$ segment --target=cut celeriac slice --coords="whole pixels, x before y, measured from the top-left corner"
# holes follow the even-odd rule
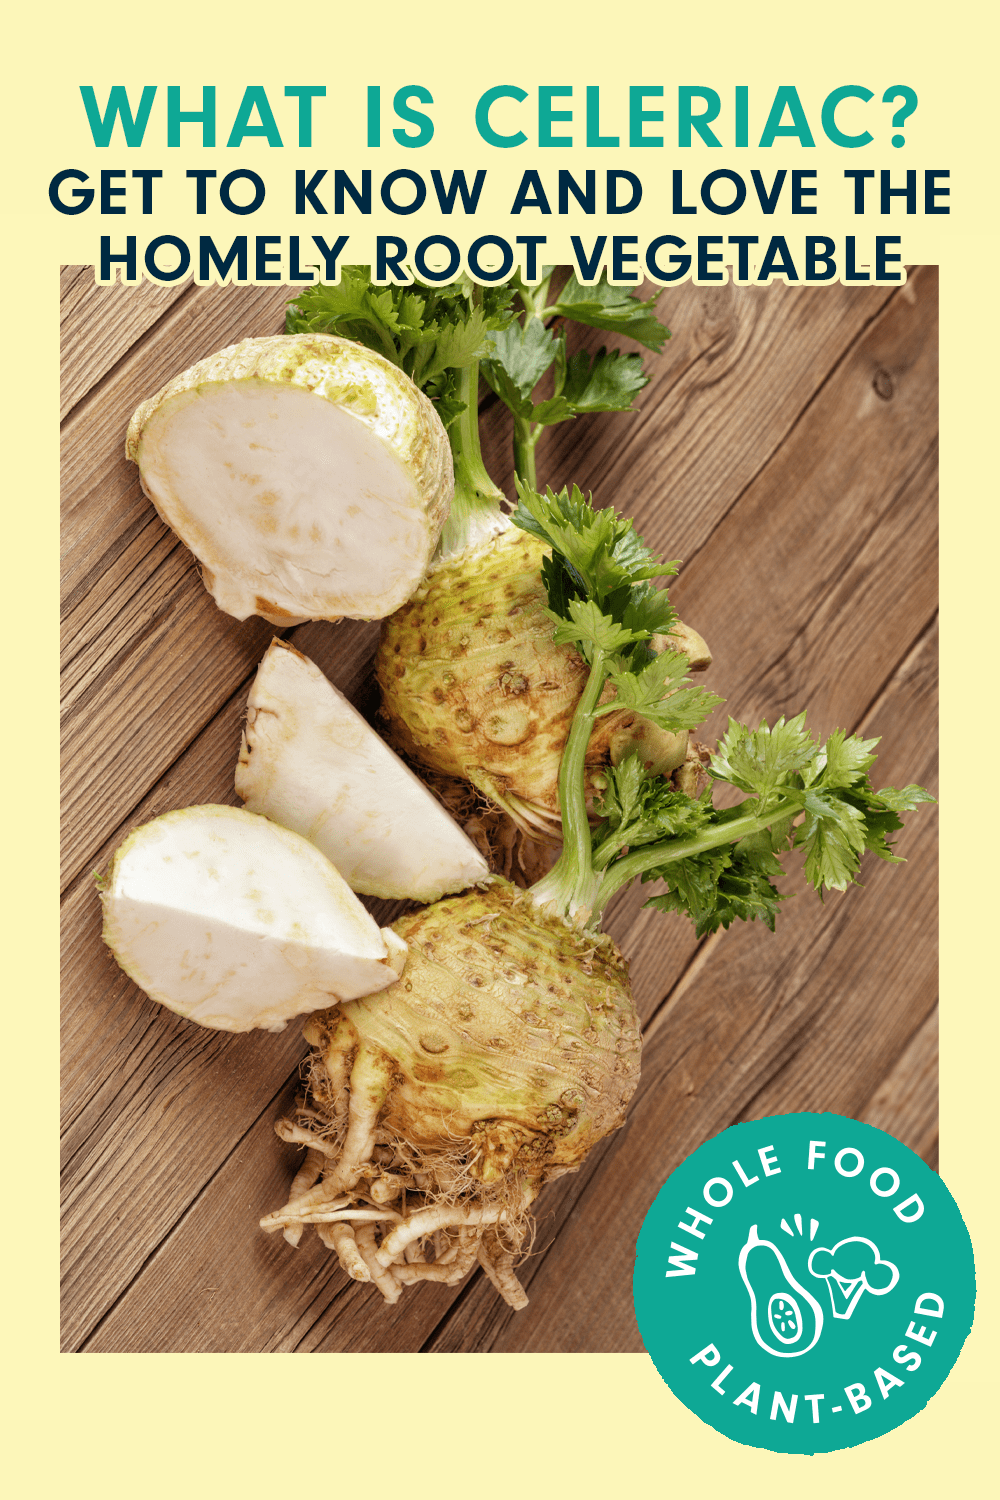
[[[305,838],[240,808],[208,805],[170,812],[133,831],[118,849],[103,889],[104,939],[122,967],[150,997],[198,1024],[226,1031],[281,1030],[288,1018],[382,990],[396,981],[405,961],[405,943],[378,926],[324,855]]]
[[[235,779],[236,792],[250,808],[311,839],[334,864],[354,891],[385,897],[406,898],[429,903],[488,878],[488,867],[480,852],[427,789],[308,658],[277,639],[265,654],[249,696],[247,721]]]
[[[302,334],[244,340],[186,369],[136,410],[128,430],[125,454],[139,465],[142,487],[162,517],[201,561],[203,581],[221,608],[241,620],[255,613],[281,626],[309,619],[382,618],[405,602],[421,582],[448,513],[454,488],[449,438],[431,402],[397,366],[367,348],[332,335]]]

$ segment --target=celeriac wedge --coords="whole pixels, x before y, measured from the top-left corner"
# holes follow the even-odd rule
[[[464,889],[488,877],[487,863],[471,841],[426,788],[309,659],[280,640],[274,640],[262,662],[248,699],[248,717],[235,778],[236,791],[251,811],[262,814],[312,840],[335,865],[352,889],[366,894],[431,902]]]
[[[105,940],[122,967],[150,997],[194,1022],[224,1031],[281,1030],[288,1018],[384,989],[396,980],[405,960],[406,946],[389,929],[381,930],[325,856],[305,838],[242,809],[211,804],[170,812],[133,831],[118,849],[102,892]]]

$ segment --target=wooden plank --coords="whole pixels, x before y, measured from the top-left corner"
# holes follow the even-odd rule
[[[246,1069],[244,1087],[224,1090],[230,1097],[220,1103],[214,1053],[194,1044],[188,1049],[181,1033],[193,1032],[152,1009],[98,946],[96,904],[79,871],[67,904],[67,1009],[68,1178],[66,1346],[91,1350],[507,1347],[503,1339],[567,1338],[565,1330],[538,1334],[531,1309],[512,1321],[522,1331],[510,1335],[508,1310],[475,1284],[458,1290],[424,1288],[381,1314],[369,1290],[348,1285],[311,1235],[312,1248],[293,1252],[253,1231],[262,1199],[292,1159],[288,1148],[278,1147],[270,1131],[299,1052],[233,1046],[230,1065]],[[771,675],[760,699],[771,713],[781,697],[783,660],[796,657],[790,693],[800,680],[810,698],[811,674],[821,678],[831,712],[842,703],[863,714],[929,617],[922,588],[900,587],[896,607],[902,622],[877,643],[859,678],[853,623],[874,578],[897,564],[907,521],[920,539],[905,566],[929,555],[927,452],[894,506],[853,481],[837,493],[841,507],[823,518],[834,538],[820,558],[849,576],[838,587],[810,571],[815,555],[807,551],[790,605],[774,616],[774,630],[758,628],[759,654],[749,662],[736,652],[727,666],[743,673],[739,690],[751,697],[757,675]],[[140,822],[166,807],[209,799],[230,801],[233,749],[248,671],[239,659],[225,659],[226,682],[234,685],[215,707],[205,699],[186,724],[183,713],[163,716],[176,758],[127,808],[119,804],[93,852],[107,853],[133,819]],[[716,992],[709,983],[736,935],[698,945],[685,925],[637,910],[650,891],[626,892],[617,902],[610,928],[632,954],[639,1006],[665,1033],[676,1017],[702,1018]],[[716,541],[727,510],[745,504],[750,518],[767,520],[765,497],[794,524],[801,497],[776,482],[769,492],[766,474],[788,447],[810,446],[810,423],[841,421],[841,404],[806,400],[785,430],[771,429],[771,448],[760,451],[760,488],[748,485],[743,497],[721,494],[715,524],[707,529],[701,575],[686,595],[697,610],[720,607],[710,587],[728,574],[736,599],[727,599],[724,634],[714,628],[712,644],[740,640],[757,588],[757,573],[740,565],[749,534],[740,528]],[[595,1186],[606,1156],[649,1127],[633,1123],[577,1176],[551,1185],[538,1244],[555,1237],[556,1249],[528,1263],[533,1282],[570,1232],[594,1237],[608,1213]],[[342,668],[350,696],[364,692],[370,627],[308,625],[293,634],[301,646],[329,672]],[[105,633],[113,627],[112,589],[99,607],[109,609],[88,661],[74,655],[73,704],[89,705],[116,664]],[[848,397],[871,348],[856,336],[839,345],[829,329],[826,376],[814,353],[812,391],[822,397],[849,366]],[[151,627],[140,601],[131,602],[127,565],[116,585],[125,648],[139,629]],[[731,413],[725,395],[742,376],[738,359],[715,391],[716,446],[725,447]],[[676,413],[665,398],[645,439],[653,447],[671,432]],[[489,414],[485,446],[493,463],[506,438],[500,411]],[[576,1336],[613,1341],[588,1347],[619,1347],[620,1326],[582,1325]],[[681,1050],[673,1083],[693,1089],[695,1074]],[[714,1128],[732,1119],[732,1094],[720,1089]],[[886,1067],[904,1049],[909,1032],[878,1053],[878,1067]],[[782,961],[769,933],[759,962],[772,973]],[[201,592],[196,579],[166,579],[161,604],[173,589]],[[782,538],[780,515],[754,555],[758,567],[769,542]],[[913,423],[898,434],[898,449],[914,457]],[[836,466],[828,454],[819,468],[825,482],[838,483]],[[157,1165],[166,1120],[172,1164]],[[708,1134],[712,1124],[695,1092],[695,1119]],[[874,504],[875,514],[867,532],[857,530],[857,516]],[[153,573],[172,566],[173,548],[158,554]],[[754,1053],[747,1075],[771,1079]],[[900,920],[912,924],[921,906],[900,906]],[[926,358],[912,380],[934,382]],[[99,1222],[101,1255],[87,1251]],[[199,1303],[185,1289],[214,1287]],[[854,426],[842,463],[853,464]],[[635,454],[613,459],[626,474]],[[201,1130],[201,1113],[212,1118],[212,1136]],[[576,1276],[591,1275],[585,1259],[577,1263]],[[162,668],[152,655],[146,665],[151,676]],[[142,546],[141,527],[125,545]],[[183,1108],[171,1085],[183,1083]],[[106,1153],[106,1134],[121,1157]],[[190,1171],[176,1167],[189,1154]]]
[[[61,316],[64,315],[75,284],[85,272],[87,268],[81,265],[62,265],[60,269],[60,308]]]
[[[188,1024],[165,1013],[154,1020],[134,1013],[132,998],[111,974],[102,996],[109,1020],[118,1019],[119,1060],[130,1069],[126,1082],[109,1077],[89,1102],[90,1131],[74,1130],[66,1159],[64,1256],[64,1348],[71,1349],[96,1324],[107,1306],[107,1266],[115,1266],[117,1295],[142,1266],[147,1254],[167,1236],[176,1218],[178,1197],[187,1206],[192,1181],[205,1182],[218,1170],[221,1143],[226,1160],[240,1143],[242,1121],[257,1119],[273,1102],[265,1082],[275,1065],[285,1079],[294,1070],[303,1047],[296,1027],[276,1036],[264,1033],[237,1036],[201,1029],[193,1040]],[[216,1243],[225,1244],[226,1234],[221,1232]]]
[[[806,700],[812,705],[813,728],[833,729],[839,713],[855,720],[889,675],[885,665],[904,656],[935,608],[937,368],[936,268],[924,267],[909,286],[913,301],[895,297],[825,384],[792,435],[682,571],[672,594],[683,617],[708,621],[715,657],[710,677],[727,693],[726,711],[748,720],[764,713],[793,712]],[[820,672],[817,658],[835,615],[845,638]],[[668,546],[667,524],[659,512],[646,527],[652,545]],[[893,396],[882,400],[873,388],[881,370],[892,383]],[[789,641],[787,649],[772,662],[769,648],[777,635]],[[853,622],[842,607],[846,596],[856,597],[859,611]],[[894,550],[887,551],[881,536],[891,536]]]
[[[63,822],[64,879],[68,883],[89,866],[93,846],[103,843],[155,780],[165,773],[192,732],[192,723],[202,723],[215,714],[258,663],[274,631],[259,618],[242,626],[222,614],[199,586],[183,593],[169,587],[174,569],[191,567],[189,559],[176,550],[165,560],[162,591],[156,578],[127,621],[132,630],[89,685],[90,691],[68,709],[63,722],[65,816]]]
[[[166,287],[143,281],[133,286],[120,283],[103,285],[95,282],[93,267],[61,267],[61,416],[63,420],[84,395],[93,389],[131,347],[141,339],[170,306],[192,291],[190,280]]]
[[[285,1200],[289,1179],[289,1150],[278,1141],[271,1124],[276,1108],[234,1146],[232,1155],[190,1209],[82,1348],[89,1353],[186,1352],[313,1352],[333,1334],[339,1349],[407,1352],[420,1348],[455,1296],[448,1288],[422,1288],[431,1295],[387,1308],[376,1289],[349,1282],[315,1235],[306,1235],[298,1251],[256,1228],[256,1219]],[[185,1267],[185,1286],[177,1281],[180,1265]],[[281,1102],[287,1107],[293,1093],[289,1087]]]

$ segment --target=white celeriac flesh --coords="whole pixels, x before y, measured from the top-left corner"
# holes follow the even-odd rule
[[[454,486],[449,440],[431,403],[399,368],[368,349],[328,334],[249,339],[191,367],[136,411],[129,428],[126,452],[139,466],[143,488],[163,518],[200,559],[204,582],[220,607],[240,620],[256,613],[281,626],[308,619],[381,618],[405,602],[421,582],[449,509]]]
[[[150,997],[198,1024],[227,1031],[281,1030],[289,1018],[382,990],[396,981],[405,961],[406,947],[389,929],[381,930],[330,862],[308,839],[243,809],[211,805],[172,811],[133,831],[117,851],[103,891],[104,938],[122,967]]]
[[[486,860],[436,799],[309,659],[277,639],[265,654],[249,697],[247,722],[235,778],[236,790],[251,811],[264,815],[312,840],[334,864],[353,890],[368,894],[430,903],[488,878]]]

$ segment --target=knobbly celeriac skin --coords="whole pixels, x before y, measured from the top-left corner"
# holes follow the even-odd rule
[[[556,645],[541,576],[542,561],[550,549],[536,537],[512,527],[485,545],[462,552],[435,567],[415,596],[384,623],[375,665],[391,741],[408,758],[441,774],[467,780],[506,811],[528,836],[555,841],[560,837],[558,774],[566,736],[587,677],[587,667],[573,645]],[[664,732],[629,710],[599,718],[587,750],[587,795],[589,803],[600,788],[600,770],[640,747],[646,767],[658,774],[696,774],[688,735]],[[657,639],[658,646],[686,651],[692,670],[707,668],[712,658],[700,636],[678,622],[674,635]]]
[[[595,1143],[624,1122],[626,1106],[638,1080],[640,1037],[624,959],[609,936],[581,932],[561,918],[545,915],[527,894],[500,880],[484,889],[446,900],[399,919],[392,928],[407,943],[410,955],[403,977],[384,994],[353,1002],[345,1011],[361,1038],[401,1061],[404,1076],[389,1100],[385,1123],[422,1148],[449,1136],[482,1134],[485,1121],[524,1133],[517,1161],[543,1180],[556,1168],[575,1168]],[[474,1176],[492,1176],[490,1149],[486,1146]]]

